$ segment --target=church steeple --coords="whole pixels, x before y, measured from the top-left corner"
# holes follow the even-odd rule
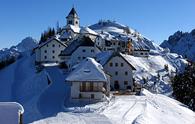
[[[73,25],[79,27],[79,18],[77,13],[74,7],[73,7],[66,18],[67,20],[67,25]]]

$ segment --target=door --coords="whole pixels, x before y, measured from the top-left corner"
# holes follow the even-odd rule
[[[114,83],[114,88],[115,90],[119,90],[120,88],[119,83],[120,82],[116,81]]]

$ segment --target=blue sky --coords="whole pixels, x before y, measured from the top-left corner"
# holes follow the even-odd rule
[[[26,37],[31,36],[37,39],[39,39],[41,33],[50,26],[55,27],[58,20],[61,26],[63,26],[66,24],[65,18],[69,12],[72,6],[74,5],[80,17],[81,25],[84,26],[98,22],[101,19],[107,19],[114,20],[133,28],[140,32],[140,33],[153,40],[158,44],[164,40],[167,39],[170,34],[172,34],[178,30],[187,31],[191,31],[195,26],[195,0],[0,0],[0,48],[8,47],[16,44]]]

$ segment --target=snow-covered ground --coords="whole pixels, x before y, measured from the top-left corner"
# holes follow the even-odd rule
[[[191,124],[195,123],[195,113],[190,110],[187,108],[182,104],[181,103],[166,96],[158,94],[153,94],[146,90],[142,90],[142,96],[133,96],[129,95],[125,96],[115,96],[115,97],[110,100],[112,101],[102,104],[98,103],[96,104],[88,105],[79,109],[77,107],[75,112],[74,109],[70,112],[61,112],[56,115],[56,116],[37,121],[32,124],[53,124],[57,123],[60,124],[64,124],[66,121],[66,124],[89,124],[93,123],[98,124],[134,124],[173,124],[171,123],[180,124]],[[92,111],[85,111],[90,109],[90,107]],[[97,109],[94,109],[94,105],[95,107]]]
[[[163,95],[159,95],[153,94],[145,90],[142,92],[143,96],[116,96],[104,102],[100,102],[95,104],[84,105],[78,102],[77,106],[68,101],[70,86],[64,82],[68,72],[64,72],[57,67],[55,63],[46,65],[45,69],[37,73],[34,63],[35,61],[35,55],[28,51],[27,52],[19,51],[23,52],[22,57],[12,64],[0,71],[0,102],[18,102],[24,106],[24,123],[45,124],[63,124],[65,123],[70,124],[74,123],[83,124],[89,124],[93,123],[102,124],[108,124],[112,123],[117,124],[126,123],[153,124],[164,124],[175,123],[184,124],[182,123],[190,124],[195,122],[195,116],[193,112],[177,101]],[[176,54],[169,53],[151,41],[139,34],[142,39],[139,43],[134,45],[138,46],[141,44],[151,50],[149,58],[145,58],[129,56],[124,55],[127,60],[132,62],[132,63],[136,68],[135,77],[137,81],[141,81],[143,77],[148,78],[148,82],[153,85],[158,73],[160,74],[161,78],[157,85],[153,88],[160,93],[168,94],[171,90],[171,87],[168,81],[169,79],[167,75],[172,71],[181,70],[185,67],[186,61]],[[122,39],[126,33],[124,32],[128,27],[115,22],[109,22],[104,25],[100,25],[96,24],[90,27],[98,33],[103,30],[105,34],[109,34],[113,36],[121,35]],[[130,32],[129,36],[135,38],[135,30],[129,28]],[[165,63],[169,66],[169,70],[167,73],[164,68]],[[65,108],[64,104],[73,107]],[[4,55],[5,50],[1,51]],[[18,45],[22,48],[23,45]]]

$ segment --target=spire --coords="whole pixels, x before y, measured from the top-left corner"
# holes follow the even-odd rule
[[[71,16],[76,17],[78,17],[78,15],[74,7],[74,4],[73,6],[67,17]]]

